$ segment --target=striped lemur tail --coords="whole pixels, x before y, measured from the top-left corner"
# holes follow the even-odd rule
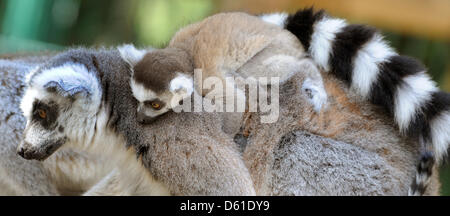
[[[344,20],[328,16],[323,10],[316,11],[312,8],[307,8],[290,15],[283,13],[264,15],[260,18],[266,21],[282,26],[298,38],[314,61],[327,72],[331,73],[346,83],[356,92],[373,103],[383,107],[394,120],[403,135],[417,138],[421,146],[419,162],[417,168],[417,172],[409,191],[409,195],[423,195],[430,181],[434,164],[440,162],[446,155],[450,141],[450,94],[439,90],[437,86],[426,73],[426,69],[420,62],[415,59],[397,54],[384,40],[382,35],[375,29],[366,25],[349,24]]]

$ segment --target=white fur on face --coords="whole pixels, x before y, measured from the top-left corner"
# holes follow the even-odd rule
[[[101,102],[101,87],[97,78],[93,73],[89,72],[87,68],[83,65],[78,63],[67,63],[61,66],[52,68],[45,70],[38,74],[33,77],[33,80],[30,80],[30,84],[31,88],[36,88],[38,91],[43,90],[45,93],[44,86],[50,82],[55,82],[79,87],[80,86],[88,90],[89,92],[89,100],[85,101],[77,100],[82,107],[87,110],[98,107]]]
[[[174,95],[171,92],[167,91],[161,94],[158,94],[146,88],[141,84],[135,82],[134,79],[131,79],[131,87],[133,96],[139,101],[138,112],[143,112],[148,117],[154,117],[158,116],[167,112],[171,107],[169,102],[171,102]],[[144,104],[145,101],[151,101],[156,99],[158,99],[166,103],[166,106],[159,110],[156,110],[151,108],[147,108]]]
[[[148,51],[143,50],[139,50],[135,48],[132,44],[126,44],[121,46],[120,46],[116,49],[118,49],[123,60],[128,63],[133,67],[134,66],[142,59],[147,52]]]
[[[415,115],[416,112],[421,112],[420,108],[430,100],[432,93],[438,91],[435,83],[423,72],[416,74],[407,76],[403,79],[404,83],[399,86],[396,93],[395,98],[394,110],[395,114],[395,119],[401,131],[403,131],[408,128],[410,122]]]
[[[28,87],[21,101],[21,109],[26,117],[28,118],[32,111],[34,101],[52,96],[45,89],[45,85],[50,82],[67,83],[67,84],[74,83],[82,85],[84,88],[88,89],[90,94],[88,101],[76,101],[86,110],[96,109],[100,105],[101,99],[101,88],[97,79],[93,74],[89,72],[85,66],[77,63],[68,63],[58,67],[45,70],[35,76],[36,68],[27,75],[28,83]],[[57,99],[59,97],[53,97],[53,99]]]
[[[143,102],[149,100],[153,100],[159,97],[158,96],[156,93],[149,89],[144,87],[143,84],[138,83],[133,79],[131,79],[130,84],[132,91],[133,95],[138,101]]]
[[[383,40],[382,35],[376,34],[373,38],[360,49],[356,55],[354,62],[354,65],[352,81],[352,88],[356,90],[359,94],[365,98],[367,98],[371,90],[372,84],[376,82],[379,72],[379,64],[387,60],[396,54],[392,48],[387,45]]]
[[[185,98],[190,97],[193,91],[193,79],[184,74],[178,73],[177,77],[170,81],[169,88],[170,92],[174,95],[173,96],[170,101],[170,107],[172,108],[178,105],[180,101],[181,101]]]
[[[33,104],[36,99],[39,99],[43,97],[42,92],[41,92],[35,88],[28,88],[25,92],[23,98],[22,96],[20,107],[23,113],[23,114],[26,118],[28,121],[31,117],[31,115],[33,108]]]
[[[265,22],[277,25],[281,27],[284,27],[285,22],[288,16],[288,14],[284,12],[280,12],[282,13],[278,13],[264,14],[259,17]]]
[[[335,19],[325,18],[314,24],[314,32],[311,37],[310,47],[309,48],[309,52],[318,65],[327,71],[330,69],[328,64],[331,51],[332,51],[332,44],[335,38],[336,34],[340,32],[347,24],[345,20],[339,19]]]
[[[41,101],[45,103],[51,101],[58,104],[59,110],[57,121],[65,128],[64,132],[72,141],[81,140],[88,140],[93,136],[94,130],[95,116],[101,103],[102,91],[99,81],[95,75],[87,70],[86,66],[76,63],[67,63],[61,66],[43,70],[40,73],[29,75],[29,81],[28,86],[21,101],[21,108],[27,120],[27,127],[29,127],[25,136],[28,142],[34,146],[39,146],[47,139],[56,139],[59,134],[52,131],[47,131],[34,125],[28,125],[31,119],[31,115],[33,111],[33,103],[37,100]],[[70,99],[65,98],[71,94],[64,94],[64,91],[71,89],[81,87],[88,92],[82,96],[78,96]],[[48,92],[45,86],[51,82],[58,83],[62,87],[56,92]]]
[[[54,133],[53,131],[49,131],[44,129],[38,125],[32,125],[34,126],[30,127],[29,128],[23,139],[26,142],[30,144],[34,147],[38,147],[44,143],[49,137],[53,138]]]

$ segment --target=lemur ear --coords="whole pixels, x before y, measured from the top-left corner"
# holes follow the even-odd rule
[[[182,74],[179,74],[178,76],[171,80],[170,84],[169,85],[169,89],[170,91],[174,96],[172,101],[174,106],[178,105],[179,101],[183,100],[185,98],[190,97],[193,91],[193,80],[192,78]]]
[[[64,97],[74,97],[78,95],[80,96],[87,97],[91,94],[90,90],[85,86],[81,83],[76,80],[71,80],[67,81],[63,80],[59,80],[57,81],[51,81],[44,85],[44,87],[47,91],[54,92]]]
[[[275,13],[265,14],[259,15],[259,18],[268,23],[274,24],[280,26],[280,27],[284,27],[286,20],[288,16],[288,14],[284,12],[280,12],[282,13]]]
[[[121,46],[120,46],[117,48],[123,60],[129,64],[130,64],[131,67],[134,67],[144,56],[147,52],[146,50],[139,50],[134,47],[134,45],[130,44],[126,44]]]
[[[37,75],[33,82],[41,86],[46,90],[50,92],[53,92],[64,97],[75,97],[75,96],[88,98],[94,94],[98,95],[101,88],[99,84],[98,79],[95,75],[88,71],[84,65],[70,63],[59,67],[56,67],[43,70],[42,74]]]

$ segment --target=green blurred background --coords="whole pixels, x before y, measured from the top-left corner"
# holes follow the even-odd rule
[[[398,0],[394,1],[384,0],[335,0],[331,1],[319,0],[268,0],[264,1],[248,0],[140,0],[0,0],[0,53],[15,53],[46,50],[61,50],[71,46],[113,46],[124,43],[133,43],[139,46],[146,46],[163,47],[177,29],[185,25],[203,18],[211,14],[223,11],[243,11],[257,14],[284,10],[290,12],[303,7],[313,5],[317,8],[324,8],[333,15],[344,18],[354,23],[366,23],[380,28],[399,53],[416,57],[422,60],[427,66],[431,75],[446,91],[450,91],[450,0]],[[441,167],[442,195],[450,195],[450,166]]]

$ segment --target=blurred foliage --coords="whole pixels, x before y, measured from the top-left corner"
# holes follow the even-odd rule
[[[23,52],[42,50],[60,50],[70,46],[113,46],[124,43],[133,43],[139,46],[148,46],[163,47],[174,33],[181,27],[201,19],[219,10],[224,0],[127,0],[32,0],[0,0],[0,53]],[[419,58],[429,69],[430,74],[445,90],[450,91],[450,45],[449,40],[442,41],[411,35],[407,35],[397,32],[384,32],[387,38],[399,53]],[[444,166],[441,172],[443,194],[450,195],[450,167]],[[241,9],[246,12],[246,7]]]
[[[137,41],[145,44],[149,44],[160,47],[164,45],[173,34],[181,27],[200,20],[211,13],[212,7],[212,2],[203,0],[173,0],[169,1],[163,0],[156,0],[154,1],[143,1],[141,6],[136,10],[136,18],[137,22],[136,29],[138,33]]]

